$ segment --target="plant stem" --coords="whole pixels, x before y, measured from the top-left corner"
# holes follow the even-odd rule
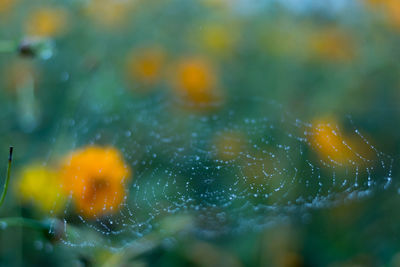
[[[3,189],[0,199],[0,207],[1,207],[4,201],[8,188],[8,186],[10,178],[11,169],[12,159],[13,152],[13,148],[12,145],[9,149],[9,154],[8,165],[6,178]]]

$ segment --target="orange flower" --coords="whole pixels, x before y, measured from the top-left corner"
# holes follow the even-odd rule
[[[32,36],[47,37],[53,37],[62,33],[66,30],[67,22],[67,14],[65,10],[60,8],[41,8],[37,10],[30,14],[26,23],[26,30],[28,34]]]
[[[221,94],[218,87],[216,72],[210,62],[202,58],[187,58],[179,63],[176,70],[175,79],[175,88],[178,94],[185,102],[188,106],[198,108],[208,108],[217,103],[221,98]]]
[[[128,79],[133,81],[137,81],[142,84],[147,85],[152,85],[160,80],[165,59],[165,53],[161,48],[155,47],[145,49],[133,51],[129,57],[128,56],[127,67],[126,65]]]
[[[118,210],[125,197],[125,184],[130,174],[130,169],[124,163],[121,154],[115,148],[109,147],[89,146],[71,153],[64,161],[61,171],[62,180],[64,189],[70,194],[75,202],[78,209],[83,215],[90,218],[112,213]]]
[[[372,153],[371,149],[361,142],[361,139],[342,135],[333,120],[323,120],[321,121],[317,121],[313,123],[313,127],[310,135],[308,136],[311,144],[318,154],[321,159],[328,163],[334,162],[336,164],[346,166],[352,165],[356,163],[359,164],[366,160],[370,160],[372,157]]]

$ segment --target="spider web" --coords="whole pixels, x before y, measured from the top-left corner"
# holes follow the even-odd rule
[[[366,158],[356,152],[347,142],[342,143],[354,153],[356,159],[346,165],[331,158],[319,159],[310,141],[314,133],[312,125],[289,114],[277,103],[255,99],[234,99],[222,109],[209,113],[189,112],[179,107],[180,102],[160,97],[153,98],[122,104],[116,113],[98,112],[97,118],[83,116],[88,109],[100,110],[96,107],[86,107],[60,121],[54,134],[52,148],[57,147],[57,143],[62,143],[65,149],[72,150],[89,144],[112,145],[120,150],[133,171],[133,178],[127,189],[127,196],[120,210],[115,215],[88,220],[81,216],[70,216],[71,202],[67,207],[63,217],[64,227],[76,224],[91,231],[109,241],[108,246],[119,247],[129,244],[134,240],[152,232],[162,219],[169,216],[188,215],[194,220],[192,230],[211,237],[219,234],[261,229],[269,224],[272,219],[293,212],[305,214],[308,209],[329,207],[345,201],[361,199],[370,195],[378,189],[387,189],[392,181],[393,158],[381,152],[364,137],[349,117],[350,130],[358,140],[372,152],[373,156]],[[100,244],[98,239],[74,238],[67,234],[62,241],[71,246],[92,246]],[[46,162],[53,157],[53,149],[49,149]],[[63,136],[73,136],[69,143]]]

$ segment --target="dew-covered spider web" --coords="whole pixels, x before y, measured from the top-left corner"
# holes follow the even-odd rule
[[[207,235],[253,230],[265,227],[273,218],[289,212],[306,213],[308,209],[322,208],[366,197],[378,190],[384,190],[391,185],[393,159],[378,150],[357,127],[350,117],[345,119],[348,125],[346,133],[353,138],[351,143],[340,137],[345,132],[336,125],[331,125],[330,135],[338,137],[341,143],[339,147],[332,143],[328,144],[335,150],[346,148],[349,152],[340,159],[327,152],[323,156],[319,150],[324,144],[313,143],[317,133],[312,122],[298,118],[286,112],[285,108],[274,102],[254,99],[234,99],[223,107],[205,111],[192,110],[181,106],[177,100],[166,100],[162,96],[122,104],[113,114],[102,110],[101,106],[82,105],[61,120],[55,131],[45,162],[50,162],[57,157],[55,148],[61,147],[65,150],[73,150],[83,146],[93,144],[114,146],[122,152],[125,161],[132,169],[132,179],[126,187],[127,196],[118,212],[109,216],[87,219],[79,215],[71,215],[72,200],[61,216],[64,225],[79,225],[108,240],[110,246],[121,247],[153,231],[164,218],[171,216],[190,216],[193,226],[192,231]],[[66,244],[80,246],[98,245],[96,239],[73,237],[67,235],[62,239]],[[98,116],[86,117],[86,113],[97,111]],[[364,149],[353,149],[354,144]]]

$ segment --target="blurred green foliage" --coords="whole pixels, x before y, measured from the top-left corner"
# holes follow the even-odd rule
[[[400,5],[392,1],[354,1],[337,10],[323,4],[297,10],[274,1],[260,1],[259,6],[245,1],[201,0],[131,0],[54,1],[0,0],[0,151],[6,160],[8,145],[16,146],[14,184],[22,167],[34,162],[55,163],[60,156],[77,147],[91,143],[110,143],[128,151],[137,149],[137,144],[113,141],[115,131],[132,127],[133,122],[137,123],[141,107],[146,111],[142,129],[135,131],[137,140],[147,140],[155,113],[164,124],[166,136],[182,136],[173,145],[190,145],[190,137],[184,138],[191,128],[202,128],[190,119],[218,115],[228,122],[226,111],[237,111],[239,118],[263,116],[265,102],[279,103],[278,113],[265,114],[279,121],[285,111],[305,123],[332,117],[346,133],[351,133],[355,124],[378,150],[394,157],[393,186],[386,190],[378,188],[366,198],[358,197],[318,209],[301,207],[282,211],[272,210],[262,218],[272,218],[267,225],[260,225],[255,218],[253,230],[224,231],[225,224],[211,226],[204,216],[218,217],[218,209],[196,213],[188,212],[160,217],[143,236],[138,236],[122,248],[115,249],[112,237],[97,234],[87,229],[74,217],[66,215],[68,231],[60,219],[47,219],[30,205],[21,203],[14,189],[6,198],[6,204],[0,211],[1,217],[15,218],[0,224],[0,266],[98,266],[181,266],[400,266],[399,225],[396,210],[400,197],[396,189],[398,174],[397,162],[400,136],[396,127],[400,119],[398,104],[400,99],[399,30]],[[211,236],[192,230],[202,223],[219,234]],[[87,245],[75,247],[60,240],[67,231],[68,241],[87,241]],[[239,152],[231,148],[232,154],[242,152],[241,133],[232,133]],[[172,102],[172,111],[168,113],[158,106],[160,99]],[[210,130],[204,129],[204,136],[212,138],[213,132],[224,128],[210,123]],[[168,164],[167,147],[160,146],[161,164]],[[150,161],[144,147],[137,151],[137,160]],[[114,116],[119,117],[105,129],[100,126]],[[147,186],[157,183],[158,175],[147,179]],[[286,131],[285,124],[273,132],[278,136]],[[303,155],[313,161],[317,156],[306,150]],[[260,170],[252,170],[247,175],[259,175]],[[134,172],[146,170],[138,165]],[[299,165],[307,169],[301,157]],[[349,122],[347,115],[351,115],[353,126]],[[207,166],[209,158],[201,158]],[[243,202],[258,202],[245,198]],[[80,118],[78,125],[72,118]],[[328,171],[326,181],[332,179]],[[383,177],[372,177],[380,182]],[[230,177],[220,183],[229,183]]]

